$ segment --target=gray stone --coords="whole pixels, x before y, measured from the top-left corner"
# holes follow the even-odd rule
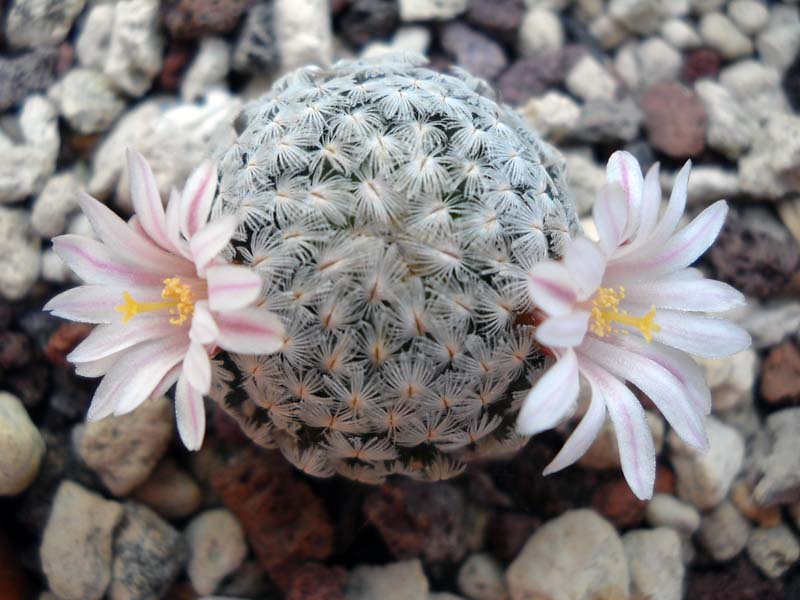
[[[478,32],[460,22],[454,22],[445,26],[440,34],[440,38],[443,49],[454,57],[457,64],[475,76],[486,79],[492,79],[499,75],[507,66],[508,62],[502,47],[486,35]]]
[[[254,73],[274,70],[280,63],[274,28],[274,8],[271,2],[258,3],[248,11],[240,34],[236,42],[233,54],[233,68],[237,71],[247,73]]]
[[[611,600],[628,599],[629,574],[622,542],[613,526],[592,510],[581,509],[568,511],[563,515],[544,524],[532,535],[506,572],[506,579],[512,600],[524,600],[534,598],[561,600],[600,598]]]
[[[534,56],[547,52],[559,50],[564,46],[564,29],[559,15],[549,10],[541,8],[534,8],[527,11],[520,27],[518,38],[520,53],[524,56]]]
[[[54,71],[58,58],[58,49],[45,47],[34,50],[12,58],[0,57],[0,111],[4,111],[21,103],[25,98],[31,94],[45,90],[51,84],[55,77]]]
[[[781,73],[785,72],[795,59],[800,48],[800,22],[789,22],[770,27],[756,38],[756,46],[759,56],[763,62],[775,68]]]
[[[725,501],[709,513],[703,516],[698,536],[700,543],[712,558],[718,562],[723,562],[731,559],[739,554],[746,546],[750,533],[751,528],[748,522],[735,507],[732,503]]]
[[[759,119],[767,119],[771,115],[777,112],[786,112],[790,109],[781,85],[781,77],[779,72],[774,68],[755,60],[743,60],[734,63],[722,69],[719,74],[719,83],[729,90],[747,112]]]
[[[33,234],[29,219],[29,214],[26,210],[11,209],[0,207],[0,255],[2,259],[0,263],[0,296],[8,300],[19,300],[24,298],[39,276],[41,261],[39,238]]]
[[[566,170],[568,174],[570,190],[579,215],[589,214],[594,203],[598,192],[606,182],[605,170],[595,161],[590,152],[578,150],[571,150],[562,152],[566,163]]]
[[[53,501],[53,507],[44,531],[40,555],[43,570],[48,580],[49,588],[64,600],[99,600],[105,593],[111,577],[112,553],[112,535],[123,514],[122,506],[115,502],[108,501],[71,481],[65,479],[60,485]]]
[[[215,509],[203,512],[192,520],[188,526],[185,534],[189,547],[190,555],[188,574],[194,588],[200,595],[212,594],[223,579],[240,567],[247,554],[247,546],[242,528],[234,515],[228,509]]]
[[[700,165],[692,168],[688,189],[688,204],[703,207],[717,200],[724,198],[730,199],[740,195],[739,180],[737,172],[716,166],[706,166]],[[676,173],[671,173],[667,171],[662,171],[661,178],[662,189],[672,189]]]
[[[690,536],[699,529],[701,520],[700,513],[691,504],[682,501],[669,494],[655,494],[646,507],[645,516],[648,523],[655,527],[667,527],[676,531],[683,536]]]
[[[683,58],[678,51],[662,39],[657,37],[652,37],[639,44],[637,54],[640,75],[640,86],[646,87],[652,84],[667,81],[673,81],[678,79],[683,62]]]
[[[689,0],[690,9],[692,13],[702,15],[719,9],[724,6],[727,0]]]
[[[105,486],[115,495],[124,496],[148,478],[168,447],[173,435],[173,406],[169,399],[163,396],[149,399],[131,413],[120,416],[113,416],[81,425],[75,430],[74,443],[77,453],[84,462],[97,473]]]
[[[333,39],[329,6],[328,0],[274,0],[275,36],[283,71],[295,69],[309,64],[324,67],[331,63],[333,56]]]
[[[409,22],[414,21],[447,20],[466,12],[468,5],[468,0],[399,0],[400,17],[402,21]]]
[[[226,41],[221,38],[211,37],[206,37],[201,40],[198,52],[194,59],[184,74],[180,90],[182,99],[189,102],[200,99],[211,89],[218,87],[227,88],[226,80],[230,67],[230,50]]]
[[[51,45],[56,45],[63,41],[71,29],[73,22],[84,6],[86,0],[14,0],[8,8],[5,26],[5,38],[9,45],[18,48],[33,48]]]
[[[783,524],[772,528],[756,528],[751,534],[747,544],[747,552],[754,564],[769,578],[776,579],[780,577],[796,563],[800,557],[800,545],[797,539],[790,529]]]
[[[669,443],[672,451],[671,456],[676,475],[676,488],[679,496],[702,510],[710,509],[719,504],[726,496],[743,463],[744,455],[744,442],[739,432],[710,416],[706,422],[710,450],[706,452],[697,451],[685,445],[673,431],[669,436]]]
[[[504,581],[501,565],[490,555],[483,553],[476,553],[469,556],[464,562],[459,570],[457,578],[458,586],[461,593],[471,600],[509,600],[508,592]]]
[[[648,34],[657,30],[666,17],[665,3],[660,0],[610,0],[608,7],[608,13],[631,31],[641,34]]]
[[[591,35],[603,48],[608,49],[616,48],[628,39],[630,33],[620,23],[607,14],[600,14],[590,23],[589,30]]]
[[[51,238],[63,233],[66,227],[68,217],[78,209],[78,195],[85,187],[85,169],[78,167],[71,170],[59,173],[50,178],[35,201],[31,214],[31,223],[36,233],[43,238]]]
[[[62,284],[70,281],[73,275],[71,271],[61,259],[56,255],[54,251],[48,249],[43,252],[41,258],[41,277],[46,281],[58,284]]]
[[[167,458],[160,463],[147,480],[132,492],[132,497],[146,505],[162,516],[169,519],[178,519],[187,517],[195,513],[203,503],[203,494],[202,490],[195,480],[184,470],[177,465],[174,460]]]
[[[766,455],[756,464],[760,474],[752,495],[757,504],[764,507],[779,504],[786,504],[800,500],[800,408],[792,408],[775,412],[769,415],[766,422],[770,443],[770,447]]]
[[[757,354],[751,347],[732,356],[716,359],[696,357],[696,361],[703,369],[706,381],[712,393],[713,406],[715,410],[722,411],[745,406],[752,404],[753,398],[753,391],[760,364]]]
[[[82,134],[90,134],[102,132],[108,129],[125,108],[126,103],[117,93],[110,78],[103,74],[92,69],[79,68],[70,70],[51,90],[50,97],[59,105],[60,113],[75,131]]]
[[[0,392],[0,496],[16,495],[25,490],[34,480],[37,475],[45,449],[44,440],[29,416],[21,401],[17,397],[5,392]]]
[[[593,56],[586,54],[570,69],[566,76],[565,85],[570,92],[582,100],[588,100],[592,98],[601,98],[613,100],[616,94],[617,82],[607,69],[598,62]]]
[[[673,46],[680,50],[688,50],[697,48],[702,44],[702,40],[694,27],[686,21],[682,19],[670,19],[663,24],[659,31],[662,37]]]
[[[727,9],[728,15],[740,30],[746,34],[753,35],[761,31],[767,25],[769,18],[769,12],[765,4],[757,0],[733,0],[728,4]]]
[[[142,96],[151,86],[153,79],[161,70],[164,41],[160,28],[159,0],[122,0],[115,5],[114,18],[108,53],[104,66],[104,71],[121,90],[134,97]]]
[[[113,4],[106,4],[102,3],[91,6],[83,20],[75,44],[75,51],[78,63],[84,67],[102,71],[104,67],[111,43],[111,38],[114,25],[115,8]]]
[[[137,503],[128,501],[124,506],[124,518],[114,540],[113,547],[114,556],[112,568],[112,578],[109,591],[109,600],[161,600],[187,561],[188,553],[186,544],[179,532],[149,509]]]
[[[530,125],[535,128],[540,135],[552,141],[557,142],[569,136],[575,129],[581,115],[581,109],[570,97],[557,91],[551,91],[542,96],[532,98],[520,110]]]
[[[793,192],[800,192],[800,117],[792,114],[775,113],[771,115],[761,129],[750,152],[741,158],[739,163],[741,188],[746,192],[757,198],[778,199]]]
[[[719,52],[722,57],[727,60],[734,60],[752,54],[753,50],[753,45],[750,39],[742,33],[728,17],[721,13],[713,12],[703,16],[700,22],[699,31],[704,42]]]
[[[753,305],[752,310],[742,319],[741,324],[752,337],[752,346],[756,349],[764,349],[778,344],[786,338],[800,330],[800,302],[789,299],[777,299],[762,305]]]
[[[382,600],[417,600],[428,597],[429,585],[421,564],[418,559],[378,566],[371,566],[365,565],[359,566],[352,570],[349,576],[346,589],[346,600],[374,600],[378,598]]]
[[[676,532],[666,527],[649,530],[635,530],[628,533],[622,538],[623,546],[627,557],[631,583],[630,596],[631,600],[682,600],[685,570],[682,558],[681,540]]]
[[[634,140],[638,135],[643,118],[642,114],[637,105],[629,96],[621,100],[610,100],[602,98],[589,99],[582,107],[579,120],[574,129],[572,137],[581,141],[591,143],[604,143],[621,145],[622,143]]]
[[[731,93],[721,85],[709,79],[701,79],[696,82],[694,87],[695,91],[704,103],[709,119],[707,133],[707,141],[708,145],[720,151],[729,158],[734,160],[744,153],[752,144],[758,133],[759,126],[753,115],[744,110]]]

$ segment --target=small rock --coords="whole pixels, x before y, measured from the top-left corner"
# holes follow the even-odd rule
[[[122,0],[116,4],[109,48],[104,67],[104,73],[111,78],[121,90],[134,97],[142,96],[150,87],[153,80],[161,70],[164,41],[160,29],[159,0]]]
[[[167,0],[164,4],[163,18],[164,24],[175,39],[193,39],[208,35],[229,33],[235,28],[244,12],[254,4],[254,0]]]
[[[663,23],[659,31],[661,36],[674,47],[680,50],[692,50],[697,48],[701,45],[702,41],[695,28],[683,19],[673,18]]]
[[[339,18],[339,23],[342,37],[355,46],[361,47],[376,39],[384,39],[390,37],[397,28],[399,17],[399,12],[396,0],[354,0],[347,8]]]
[[[608,13],[631,31],[641,34],[648,34],[657,30],[667,15],[665,11],[665,3],[658,0],[611,0],[608,5]]]
[[[711,391],[714,410],[720,411],[750,405],[753,399],[753,389],[759,366],[758,354],[751,348],[747,349],[729,357],[716,359],[696,357],[696,361],[703,369],[706,381]]]
[[[468,557],[460,567],[457,578],[459,591],[471,600],[508,600],[509,596],[504,582],[502,569],[499,563],[489,555],[484,553],[476,553]]]
[[[503,561],[511,561],[519,552],[538,525],[538,519],[522,513],[503,511],[492,516],[487,528],[488,543],[493,555]]]
[[[572,137],[583,142],[607,144],[620,144],[635,139],[638,135],[642,119],[642,114],[637,105],[629,96],[622,100],[610,100],[602,98],[596,98],[586,101],[581,110],[580,117],[574,129]]]
[[[71,280],[73,275],[71,271],[61,259],[51,250],[46,250],[42,253],[41,262],[41,276],[44,281],[59,284],[63,284]]]
[[[114,27],[114,20],[115,8],[113,4],[95,4],[89,8],[78,33],[75,48],[79,63],[84,67],[102,71],[110,48],[112,32]]]
[[[767,429],[770,441],[770,447],[766,455],[758,461],[757,467],[760,475],[753,491],[753,498],[757,504],[764,507],[794,502],[800,499],[800,408],[793,408],[771,413],[766,421]]]
[[[741,60],[725,67],[719,74],[719,83],[731,92],[745,110],[759,119],[766,119],[771,115],[777,112],[788,112],[788,105],[785,96],[781,88],[780,73],[774,68],[755,60]]]
[[[740,159],[739,165],[741,185],[743,190],[757,198],[778,199],[790,193],[800,191],[800,136],[800,117],[788,114],[776,113],[767,120],[766,126],[762,127],[751,151]]]
[[[333,61],[333,38],[328,0],[274,0],[274,11],[275,37],[283,71],[287,71],[308,65],[327,66]]]
[[[667,527],[676,531],[683,536],[690,536],[696,532],[700,526],[701,519],[700,514],[692,505],[667,494],[655,494],[646,507],[645,516],[648,523],[655,527]]]
[[[762,397],[770,404],[775,404],[800,401],[800,351],[794,343],[787,341],[771,350],[764,362],[760,389]]]
[[[703,516],[699,532],[699,541],[712,558],[718,562],[727,561],[739,554],[746,546],[750,533],[750,526],[748,522],[730,502],[725,501],[709,513]]]
[[[406,53],[427,54],[431,41],[431,35],[430,30],[423,26],[407,25],[398,29],[389,43],[381,42],[373,42],[364,47],[361,54],[362,58],[372,57],[392,53]]]
[[[672,461],[677,477],[676,484],[678,495],[703,510],[712,508],[720,503],[726,496],[743,463],[744,455],[744,442],[740,434],[734,429],[722,423],[713,417],[709,417],[706,422],[709,445],[708,452],[700,452],[687,447],[672,431],[669,437]]]
[[[172,460],[168,458],[161,462],[149,478],[132,492],[133,497],[154,510],[162,516],[169,519],[180,519],[191,515],[199,509],[203,501],[203,492],[199,486],[192,477]]]
[[[699,32],[704,42],[714,49],[720,52],[721,56],[727,60],[734,60],[752,54],[753,50],[753,45],[750,39],[742,33],[728,17],[720,13],[715,12],[703,15],[699,25]]]
[[[486,79],[493,79],[505,69],[508,63],[506,56],[501,46],[488,37],[459,22],[453,22],[444,27],[441,33],[440,38],[443,49],[453,56],[458,64],[475,76]]]
[[[225,80],[228,74],[230,66],[230,50],[227,43],[222,38],[207,37],[202,39],[199,50],[186,72],[181,85],[181,96],[184,101],[191,102],[202,98],[211,89],[215,87],[226,87]]]
[[[565,83],[568,90],[573,94],[583,100],[598,98],[613,100],[616,94],[617,82],[614,78],[593,56],[586,54],[570,69],[566,76]]]
[[[84,187],[82,168],[78,168],[57,174],[50,178],[34,203],[31,215],[31,223],[36,233],[43,238],[51,238],[63,233],[66,227],[68,217],[78,209],[78,194]]]
[[[306,563],[294,577],[290,587],[286,594],[286,600],[346,600],[345,591],[348,574],[342,567],[331,567],[316,563]]]
[[[764,349],[778,344],[791,335],[795,334],[800,328],[800,302],[786,299],[769,302],[760,306],[751,312],[742,319],[741,324],[752,337],[752,346],[756,349]]]
[[[45,449],[44,440],[19,399],[6,392],[0,392],[0,496],[15,495],[25,490],[37,476]]]
[[[279,65],[280,59],[275,38],[274,13],[273,3],[258,3],[247,12],[244,24],[235,45],[233,53],[233,68],[237,71],[252,74],[273,70]]]
[[[358,566],[350,573],[346,588],[346,600],[374,600],[379,598],[383,600],[416,600],[428,598],[429,585],[419,560],[415,559],[381,566]]]
[[[230,511],[226,509],[207,510],[194,518],[188,526],[185,535],[189,545],[190,555],[188,574],[194,588],[201,595],[213,594],[220,582],[241,565],[247,554],[247,548],[242,527]]]
[[[800,545],[795,536],[787,526],[781,525],[771,528],[757,528],[751,534],[747,544],[748,554],[753,562],[768,578],[775,579],[781,576],[795,564],[800,556]]]
[[[41,259],[40,250],[40,241],[33,233],[29,219],[29,214],[26,210],[11,209],[0,207],[0,255],[3,259],[0,263],[0,296],[8,300],[18,300],[24,298],[39,276]]]
[[[756,504],[752,497],[752,491],[746,480],[739,480],[733,486],[730,496],[733,503],[739,511],[743,515],[760,526],[765,528],[774,527],[781,524],[782,520],[781,511],[779,506],[762,507]]]
[[[564,44],[564,29],[560,18],[556,13],[540,8],[535,8],[527,11],[520,27],[518,45],[522,56],[535,56],[542,53],[560,50]]]
[[[688,84],[692,84],[698,80],[704,78],[711,79],[715,78],[720,71],[721,65],[721,59],[720,55],[717,51],[706,48],[702,48],[689,52],[685,58],[681,72],[681,79]]]
[[[707,143],[711,147],[720,151],[730,159],[734,160],[744,153],[752,144],[758,132],[759,125],[753,117],[742,108],[738,102],[728,90],[717,83],[710,80],[703,80],[695,82],[694,90],[704,103],[708,117]]]
[[[59,106],[61,114],[75,131],[81,134],[90,134],[102,132],[108,129],[125,108],[126,104],[113,87],[113,82],[107,76],[92,69],[77,68],[70,70],[67,74],[51,91],[51,96]]]
[[[693,166],[688,188],[688,205],[705,206],[721,198],[733,198],[740,194],[738,179],[736,172],[715,166],[701,166],[695,167]],[[672,189],[674,182],[674,173],[662,172],[662,189]]]
[[[800,22],[786,22],[771,26],[757,37],[756,46],[759,56],[764,63],[773,67],[782,73],[786,71],[795,59],[800,49]]]
[[[747,558],[743,557],[727,565],[722,565],[717,569],[702,571],[695,571],[689,579],[686,597],[693,600],[729,600],[735,598],[740,599],[765,600],[769,599],[780,600],[785,600],[784,586],[782,582],[765,580]]]
[[[466,12],[468,5],[468,0],[436,0],[434,3],[429,0],[399,0],[399,7],[401,20],[405,22],[416,21],[426,21],[431,20],[442,21],[450,19]]]
[[[581,108],[568,96],[556,91],[551,91],[540,97],[533,98],[520,109],[530,125],[536,129],[539,134],[549,140],[556,142],[570,136],[576,127],[581,115]]]
[[[34,48],[45,46],[57,45],[63,41],[69,32],[75,19],[84,7],[85,0],[14,0],[7,8],[7,14],[5,24],[5,40],[14,48]]]
[[[566,172],[568,173],[572,197],[579,215],[589,214],[599,191],[606,183],[605,169],[596,163],[590,152],[574,151],[565,151],[563,155],[566,163]]]
[[[116,496],[124,496],[147,479],[165,452],[172,438],[173,430],[173,408],[170,400],[164,396],[148,400],[131,413],[120,416],[113,416],[79,426],[75,431],[74,442],[77,453],[84,462],[97,473],[105,486]]]
[[[575,598],[596,598],[623,599],[628,597],[629,574],[622,542],[613,526],[591,510],[582,509],[568,511],[563,515],[544,524],[531,537],[505,573],[512,600],[541,597],[556,600]]]
[[[567,73],[579,56],[583,55],[584,50],[577,46],[567,46],[563,50],[538,56],[518,59],[511,66],[499,79],[497,88],[499,94],[503,101],[514,105],[524,103],[532,97],[541,95],[562,82]]]
[[[466,18],[475,26],[500,36],[507,38],[516,33],[520,26],[525,12],[522,0],[470,0],[469,5],[469,11]]]
[[[605,49],[611,49],[617,47],[628,39],[629,33],[620,23],[607,14],[603,13],[598,16],[590,23],[589,32],[594,39]]]
[[[662,39],[657,37],[652,37],[639,44],[637,50],[637,55],[641,77],[641,87],[647,87],[656,83],[674,81],[678,79],[683,63],[683,59],[680,53]]]
[[[122,505],[107,500],[66,479],[60,485],[53,501],[53,508],[44,531],[40,554],[42,566],[51,590],[65,600],[99,600],[104,594],[111,578],[112,554],[112,535],[123,514]]]
[[[733,0],[728,4],[727,9],[728,14],[739,30],[748,35],[753,35],[759,32],[766,27],[769,19],[769,12],[767,8],[763,3],[756,0]]]
[[[0,57],[0,111],[4,111],[21,103],[27,96],[46,89],[51,84],[55,77],[55,69],[58,58],[58,49],[45,47],[36,49],[13,58]]]
[[[114,558],[113,563],[113,575],[109,592],[109,600],[160,600],[169,588],[186,562],[188,553],[186,545],[179,532],[146,507],[134,502],[126,502],[124,506],[124,517],[113,543]]]
[[[702,102],[694,92],[677,83],[661,83],[647,88],[643,93],[641,104],[645,117],[645,125],[650,143],[657,149],[672,157],[683,158],[698,155],[705,147],[705,143],[708,118]]]
[[[683,596],[683,587],[685,571],[682,557],[681,540],[674,530],[663,527],[651,530],[636,530],[628,533],[621,539],[627,557],[631,583],[630,600],[681,600]]]

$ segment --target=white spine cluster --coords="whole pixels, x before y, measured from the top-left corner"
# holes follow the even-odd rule
[[[280,448],[297,467],[318,477],[337,473],[366,482],[378,482],[394,472],[430,480],[456,475],[468,459],[513,449],[523,442],[512,429],[519,407],[513,392],[529,388],[542,364],[525,315],[532,309],[524,287],[526,269],[546,257],[558,256],[577,223],[566,194],[561,156],[529,130],[515,113],[494,101],[484,83],[460,72],[448,76],[425,69],[419,57],[397,56],[373,62],[342,62],[328,69],[304,68],[286,76],[245,112],[242,134],[222,158],[217,212],[240,211],[244,224],[229,257],[255,267],[265,277],[264,304],[283,319],[287,332],[283,350],[268,357],[229,356],[223,360],[234,376],[217,386],[218,399],[258,444]]]

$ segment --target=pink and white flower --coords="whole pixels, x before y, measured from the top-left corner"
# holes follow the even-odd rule
[[[518,432],[529,436],[558,425],[574,411],[581,374],[591,388],[591,401],[585,414],[554,460],[545,468],[545,475],[570,466],[588,450],[609,413],[617,436],[623,473],[635,495],[643,500],[652,497],[655,474],[655,451],[643,408],[624,382],[629,382],[646,393],[684,442],[700,450],[708,447],[703,418],[711,411],[711,396],[701,371],[688,354],[709,357],[728,356],[750,345],[750,336],[736,324],[704,314],[727,310],[745,303],[743,295],[725,283],[707,279],[690,265],[706,251],[718,235],[728,211],[726,201],[715,202],[684,227],[677,229],[686,205],[690,161],[679,172],[666,209],[659,219],[661,191],[657,164],[644,177],[635,158],[626,152],[616,152],[607,163],[607,184],[600,193],[593,211],[599,237],[598,243],[581,236],[571,241],[562,260],[538,263],[529,271],[528,288],[533,301],[545,318],[536,329],[536,339],[556,355],[556,363],[536,382],[523,404],[517,423]]]
[[[165,393],[176,382],[176,418],[181,439],[189,450],[200,448],[205,430],[204,395],[209,393],[212,375],[210,355],[218,348],[245,354],[273,353],[283,344],[283,326],[275,315],[254,306],[263,285],[259,275],[246,267],[229,264],[220,255],[237,229],[238,221],[234,214],[208,220],[217,184],[217,167],[207,161],[191,174],[181,194],[174,190],[165,210],[149,166],[140,154],[128,151],[130,187],[135,214],[127,224],[103,204],[84,193],[79,202],[98,239],[66,234],[53,239],[55,253],[87,283],[58,295],[44,307],[53,314],[71,320],[99,324],[67,358],[75,364],[78,375],[102,378],[87,414],[91,421],[130,412],[153,394]]]

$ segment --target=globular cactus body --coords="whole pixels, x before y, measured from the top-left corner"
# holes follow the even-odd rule
[[[415,57],[395,57],[374,62],[343,62],[326,69],[308,68],[289,74],[244,112],[239,140],[220,159],[221,180],[214,211],[241,213],[244,227],[230,251],[230,258],[252,266],[264,275],[263,303],[280,317],[288,330],[283,348],[272,356],[222,356],[215,396],[257,444],[278,448],[299,468],[318,477],[337,473],[374,484],[398,472],[422,479],[442,479],[458,473],[466,460],[512,451],[525,441],[513,431],[520,403],[544,363],[533,337],[524,275],[533,263],[558,255],[578,223],[566,193],[561,155],[531,132],[515,113],[493,100],[485,84],[462,73],[446,75],[427,70]]]

